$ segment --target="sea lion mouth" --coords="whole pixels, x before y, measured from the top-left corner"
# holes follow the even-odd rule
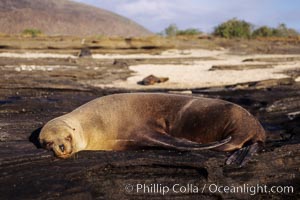
[[[59,154],[61,155],[54,154],[59,158],[65,159],[70,157],[74,154],[71,153],[69,154]]]
[[[67,153],[62,153],[64,154],[60,153],[55,153],[57,152],[53,151],[55,156],[59,158],[65,159],[70,157],[74,154],[73,151],[71,151]]]
[[[52,149],[53,152],[55,156],[59,158],[63,158],[63,159],[71,157],[74,153],[73,152],[73,148],[71,148],[69,152],[63,152],[65,153],[57,152],[56,151]]]

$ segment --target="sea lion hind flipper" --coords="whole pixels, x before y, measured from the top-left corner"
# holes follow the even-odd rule
[[[251,145],[249,145],[237,150],[230,156],[228,158],[226,161],[226,165],[236,165],[240,167],[246,166],[244,165],[250,160],[251,156],[257,152],[261,149],[260,145],[258,143],[254,143]]]
[[[231,135],[227,138],[220,141],[213,142],[204,144],[202,144],[185,139],[181,138],[176,138],[166,134],[156,133],[152,134],[145,134],[143,138],[145,139],[149,146],[158,146],[170,149],[183,150],[185,151],[200,150],[212,149],[218,147],[227,143],[231,140]]]

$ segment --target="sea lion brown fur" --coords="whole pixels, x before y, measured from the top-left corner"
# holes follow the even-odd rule
[[[172,149],[187,150],[214,149],[220,151],[231,151],[242,149],[245,144],[254,146],[247,147],[244,151],[244,155],[241,159],[240,152],[236,153],[228,159],[227,164],[233,163],[237,160],[243,160],[246,154],[251,154],[257,150],[257,144],[262,144],[265,140],[265,131],[257,120],[247,111],[238,105],[222,100],[171,94],[149,93],[132,93],[130,94],[118,94],[102,97],[94,100],[83,105],[69,113],[49,121],[42,129],[39,138],[40,143],[46,148],[53,151],[57,157],[65,158],[69,157],[75,153],[84,150],[123,150],[135,148],[154,147],[152,146]]]

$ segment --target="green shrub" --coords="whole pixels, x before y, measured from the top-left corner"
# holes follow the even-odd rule
[[[178,30],[176,34],[177,35],[197,35],[203,33],[197,29],[191,28],[184,30]]]
[[[263,27],[260,27],[257,29],[253,31],[252,36],[252,37],[256,38],[257,37],[272,37],[274,33],[274,29],[271,28],[266,26],[261,26]]]
[[[171,36],[184,35],[196,35],[201,33],[202,32],[197,29],[193,28],[191,28],[183,30],[179,30],[176,24],[171,24],[161,33],[159,34],[169,36],[173,37]]]
[[[176,24],[171,24],[164,30],[166,31],[164,31],[166,36],[172,36],[170,37],[175,36],[176,36],[178,31],[178,26],[177,28]]]
[[[272,28],[265,26],[260,27],[257,29],[253,31],[252,35],[254,38],[259,37],[289,37],[298,36],[299,34],[296,30],[289,28],[287,28],[285,24],[281,24],[276,28]]]
[[[213,35],[222,37],[227,38],[249,38],[251,35],[251,24],[245,21],[234,18],[234,19],[229,20],[221,24],[216,27],[213,33]]]
[[[288,37],[297,36],[300,34],[295,30],[290,28],[286,28],[288,27],[283,23],[281,24],[279,24],[277,28],[273,29],[273,36],[280,37]]]
[[[26,29],[22,31],[23,36],[24,35],[28,35],[32,37],[36,37],[42,34],[42,31],[38,29]]]

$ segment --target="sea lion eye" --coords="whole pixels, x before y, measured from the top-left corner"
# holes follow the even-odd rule
[[[55,142],[45,142],[43,143],[45,147],[49,149],[50,148],[51,148],[54,143]]]
[[[71,135],[68,136],[64,139],[67,141],[72,141],[72,139]]]

